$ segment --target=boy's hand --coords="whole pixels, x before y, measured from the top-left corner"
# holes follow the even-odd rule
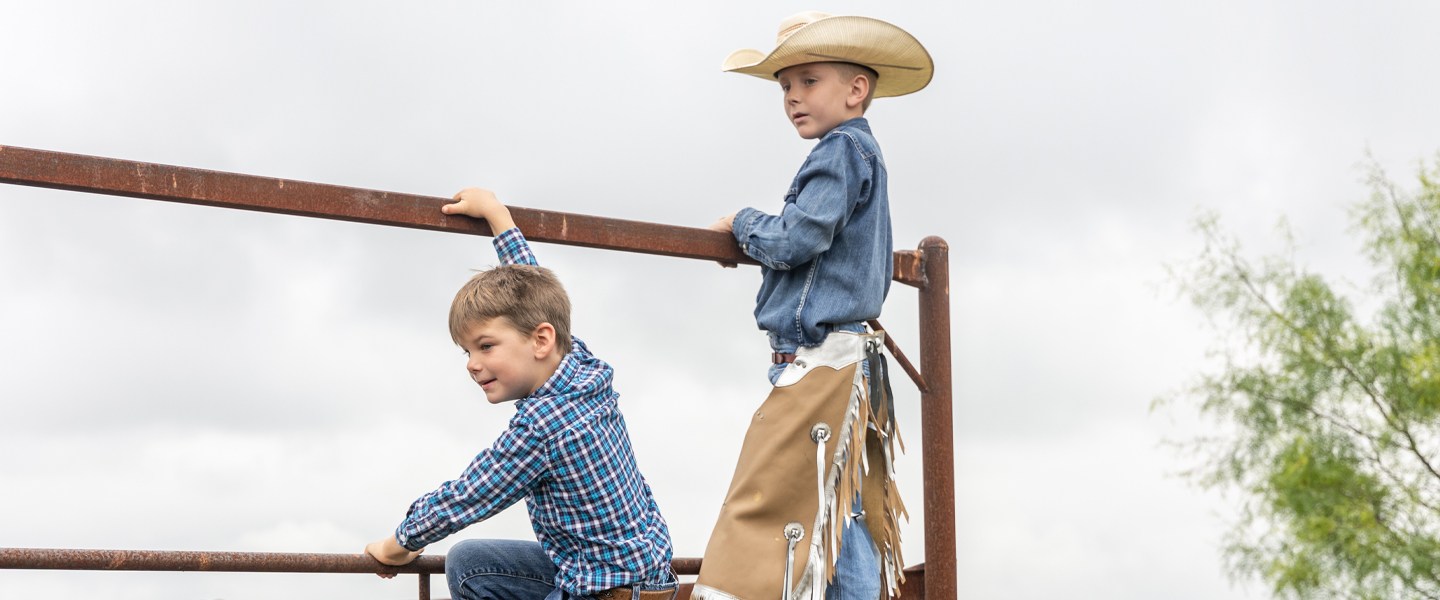
[[[727,216],[721,218],[709,226],[708,229],[733,234],[733,223],[734,219],[738,213],[738,211]],[[716,263],[725,268],[736,268],[738,264],[719,261]]]
[[[415,551],[410,551],[399,544],[392,535],[382,540],[368,544],[365,548],[365,552],[373,557],[382,564],[393,566],[408,564],[425,551],[422,549]],[[380,577],[388,579],[394,577],[393,573],[386,574],[382,573]]]
[[[500,203],[493,192],[476,187],[470,187],[452,196],[456,203],[442,206],[442,212],[448,215],[463,215],[486,220],[490,226],[493,234],[497,235],[515,226],[508,209]]]

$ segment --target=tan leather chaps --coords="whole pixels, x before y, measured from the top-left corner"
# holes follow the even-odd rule
[[[906,513],[893,482],[894,445],[899,442],[881,348],[884,333],[864,334],[838,332],[830,334],[821,346],[799,348],[795,362],[787,366],[769,396],[752,417],[726,499],[708,544],[692,600],[823,600],[826,587],[832,579],[843,527],[858,514],[870,531],[880,558],[882,589],[895,596],[902,578],[898,518]],[[868,357],[872,377],[865,377],[860,362]],[[862,507],[851,506],[857,490],[862,497]]]

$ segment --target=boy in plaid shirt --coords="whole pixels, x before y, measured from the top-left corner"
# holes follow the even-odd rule
[[[503,265],[476,275],[457,294],[450,312],[450,335],[468,354],[467,370],[492,404],[516,400],[516,415],[492,447],[480,453],[460,477],[417,499],[393,536],[367,545],[366,551],[384,564],[399,565],[412,561],[427,545],[493,515],[524,497],[538,543],[509,540],[468,540],[456,545],[447,558],[446,575],[454,599],[555,600],[591,596],[614,600],[673,600],[677,582],[671,568],[672,547],[668,528],[636,463],[612,383],[613,371],[569,333],[570,305],[564,290],[550,271],[540,267],[506,209],[490,191],[472,187],[455,195],[456,203],[442,207],[443,213],[485,219],[496,234],[494,243]]]

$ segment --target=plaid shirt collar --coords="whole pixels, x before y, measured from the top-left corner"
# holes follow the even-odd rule
[[[529,395],[516,401],[517,410],[524,409],[531,400],[542,400],[585,392],[574,388],[573,384],[580,383],[581,375],[586,375],[588,379],[600,374],[603,378],[603,362],[598,365],[593,364],[601,361],[596,360],[582,341],[572,336],[572,349],[561,361],[554,372],[542,385]],[[595,386],[586,385],[587,389]]]

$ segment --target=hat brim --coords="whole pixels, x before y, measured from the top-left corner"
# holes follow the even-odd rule
[[[778,71],[795,65],[817,62],[845,62],[863,65],[875,70],[878,76],[874,92],[874,98],[902,96],[925,88],[933,77],[933,60],[919,41],[900,28],[878,19],[855,16],[834,16],[819,19],[799,29],[768,54],[752,49],[745,49],[734,52],[723,62],[722,71],[751,75],[773,81]]]

